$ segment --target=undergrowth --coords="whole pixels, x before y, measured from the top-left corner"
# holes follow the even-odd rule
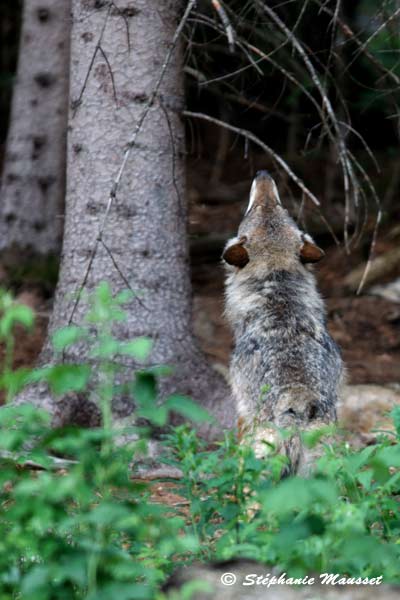
[[[165,450],[162,461],[180,469],[183,475],[173,490],[176,499],[172,506],[153,502],[151,486],[132,478],[132,461],[145,455],[152,428],[166,425],[171,409],[194,421],[205,418],[205,412],[187,398],[174,394],[161,403],[157,397],[157,378],[167,370],[146,366],[152,343],[146,337],[123,342],[114,337],[113,324],[125,318],[123,306],[130,298],[125,293],[114,297],[105,283],[90,297],[86,319],[81,327],[71,326],[54,333],[55,364],[35,370],[11,370],[16,327],[33,327],[33,315],[27,307],[16,305],[8,292],[0,293],[0,336],[5,348],[1,382],[9,404],[0,410],[0,600],[12,598],[34,600],[87,599],[152,600],[165,598],[161,587],[176,567],[196,561],[222,560],[240,557],[251,558],[289,573],[293,577],[312,572],[327,572],[353,576],[383,576],[383,582],[400,582],[399,568],[400,550],[400,409],[393,410],[394,431],[381,433],[376,444],[357,451],[342,441],[328,443],[310,478],[280,478],[285,459],[273,450],[265,460],[256,459],[250,447],[238,443],[233,431],[212,448],[199,438],[191,425],[182,425],[169,430],[164,439]],[[10,402],[23,387],[45,380],[55,396],[85,391],[100,406],[103,426],[91,429],[73,427],[52,429],[49,415],[30,405],[15,406]],[[130,396],[141,425],[115,429],[112,423],[111,402],[115,395],[123,393]],[[75,364],[63,361],[63,354],[78,344],[86,348],[87,364]],[[137,366],[133,380],[126,378],[131,358]],[[315,435],[307,444],[318,443]]]

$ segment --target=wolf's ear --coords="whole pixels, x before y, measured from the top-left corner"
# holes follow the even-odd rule
[[[247,240],[248,239],[244,236],[230,240],[224,250],[222,257],[228,264],[235,266],[239,268],[243,268],[249,261],[249,256],[247,251],[244,247],[244,245]]]
[[[325,256],[325,252],[315,244],[314,240],[307,234],[302,234],[302,239],[303,243],[300,252],[300,258],[302,263],[314,263],[319,261]]]

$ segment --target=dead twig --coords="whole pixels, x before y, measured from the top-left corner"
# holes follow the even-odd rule
[[[346,38],[354,42],[358,46],[359,50],[359,54],[362,53],[376,68],[382,72],[382,74],[390,79],[398,86],[400,86],[400,78],[396,74],[384,67],[384,65],[376,59],[376,57],[370,53],[365,45],[360,41],[355,33],[349,26],[338,17],[337,16],[336,21],[338,25],[341,29]],[[322,6],[320,0],[315,0],[320,7],[322,11],[332,16],[334,15],[332,10],[324,6]]]
[[[77,99],[73,101],[72,116],[74,118],[79,107],[82,102],[83,96],[86,89],[91,72],[93,68],[96,57],[98,52],[101,51],[101,45],[112,7],[112,3],[110,3],[109,7],[102,26],[95,48],[91,59],[89,65],[81,90]],[[111,68],[107,59],[106,60],[107,64],[111,70]]]
[[[109,61],[107,56],[101,45],[99,45],[98,49],[99,51],[102,55],[105,61],[110,75],[113,91],[114,100],[117,105],[118,105],[117,91],[116,90],[114,75]]]
[[[164,114],[166,121],[169,133],[171,145],[172,165],[171,163],[172,171],[172,178],[173,184],[178,202],[178,206],[181,217],[184,213],[184,203],[181,196],[177,182],[176,177],[176,150],[172,127],[168,111],[164,103],[162,98],[160,96],[160,106]]]
[[[338,148],[338,155],[342,168],[345,199],[345,211],[344,234],[345,247],[347,251],[349,243],[348,232],[350,217],[350,192],[352,186],[355,202],[357,205],[357,190],[359,186],[350,162],[348,158],[347,148],[341,130],[331,103],[312,63],[298,39],[274,11],[265,3],[260,0],[255,0],[256,5],[264,12],[266,13],[275,24],[286,36],[290,41],[293,47],[298,53],[302,59],[304,64],[307,69],[312,80],[320,95],[324,107],[335,131]]]
[[[213,7],[218,14],[221,21],[224,27],[228,41],[230,52],[234,54],[235,48],[235,40],[236,36],[228,16],[223,6],[219,0],[210,0]]]
[[[360,282],[356,291],[356,295],[360,294],[362,290],[370,272],[373,261],[373,256],[375,248],[377,236],[382,215],[380,208],[377,215],[377,216],[373,234],[369,254],[368,259]]]
[[[101,238],[100,241],[110,258],[112,262],[114,267],[127,287],[133,294],[135,298],[138,302],[145,310],[149,310],[142,301],[135,290],[132,287],[126,277],[123,273],[115,259],[113,254],[106,243],[105,243],[103,238]]]
[[[262,149],[280,165],[291,179],[316,206],[320,207],[320,202],[315,196],[305,185],[302,181],[292,170],[283,158],[251,132],[245,129],[238,128],[225,122],[203,113],[199,113],[188,111],[184,111],[182,113],[185,117],[199,119],[213,123],[219,127],[223,127],[251,141]]]
[[[392,21],[400,14],[400,7],[395,12],[386,19],[370,36],[365,42],[361,44],[357,53],[350,63],[348,63],[347,68],[348,70],[351,65],[355,62],[361,53],[363,53],[367,47],[376,36]]]

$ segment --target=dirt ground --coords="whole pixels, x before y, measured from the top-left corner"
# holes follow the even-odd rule
[[[329,329],[336,342],[340,345],[347,368],[349,383],[373,383],[386,384],[400,381],[400,305],[382,298],[366,295],[357,296],[353,293],[340,290],[340,283],[345,274],[338,273],[335,259],[336,249],[332,248],[327,254],[324,267],[317,274],[326,301]],[[223,268],[219,265],[209,265],[207,275],[202,266],[194,271],[195,278],[194,315],[195,330],[203,348],[211,357],[214,362],[227,366],[232,343],[231,335],[223,315]],[[337,289],[333,288],[330,295],[325,278],[334,279]],[[209,282],[204,286],[206,278]]]

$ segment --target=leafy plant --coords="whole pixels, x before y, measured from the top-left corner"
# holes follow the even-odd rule
[[[267,459],[257,459],[249,447],[238,445],[233,436],[228,435],[218,448],[208,452],[191,430],[184,427],[176,429],[168,441],[176,464],[180,464],[183,474],[180,493],[189,500],[193,533],[199,538],[200,558],[223,560],[239,557],[253,559],[278,568],[294,577],[316,572],[332,572],[367,577],[383,575],[385,581],[399,581],[400,537],[400,520],[398,514],[398,497],[400,490],[400,477],[399,408],[393,412],[398,434],[387,432],[375,445],[359,450],[353,450],[339,438],[334,445],[326,445],[322,456],[317,462],[314,474],[308,478],[294,477],[281,480],[282,456],[271,453]]]
[[[161,369],[146,366],[152,342],[144,338],[121,342],[114,334],[114,324],[124,318],[123,303],[129,298],[125,294],[113,296],[109,287],[103,283],[89,299],[88,313],[82,327],[71,326],[54,333],[53,344],[61,362],[22,374],[11,371],[15,325],[32,326],[33,316],[28,309],[17,307],[10,296],[1,296],[0,334],[7,348],[0,384],[7,389],[9,400],[24,382],[47,381],[56,395],[77,389],[91,395],[101,408],[102,426],[94,429],[71,428],[51,429],[49,415],[32,406],[4,406],[0,411],[0,598],[47,600],[67,598],[98,600],[113,597],[142,600],[165,598],[160,587],[177,565],[193,562],[248,557],[296,576],[314,572],[335,572],[351,576],[383,576],[384,581],[399,581],[400,535],[398,500],[400,489],[400,408],[392,412],[395,431],[381,433],[376,445],[355,451],[339,439],[326,446],[310,478],[291,477],[281,480],[285,459],[272,448],[265,459],[256,458],[250,446],[238,442],[234,431],[225,435],[224,439],[210,448],[188,424],[173,428],[164,436],[165,450],[163,461],[182,470],[182,477],[172,491],[180,500],[166,506],[152,501],[152,489],[141,481],[132,479],[132,460],[144,455],[152,426],[164,427],[172,409],[193,420],[206,418],[204,411],[184,396],[173,395],[161,403],[157,395],[157,378]],[[116,394],[129,394],[144,424],[116,429],[111,420],[111,403]],[[63,353],[74,349],[84,347],[89,354],[88,363],[62,363]],[[134,379],[126,377],[127,365],[120,357],[132,359],[136,365]],[[320,433],[303,437],[306,444],[321,443]],[[181,596],[189,598],[196,586],[193,582]]]
[[[27,372],[23,368],[13,373],[13,356],[15,341],[15,331],[17,326],[22,326],[28,329],[32,329],[34,322],[34,316],[32,310],[28,307],[24,305],[15,303],[14,299],[10,293],[4,290],[0,290],[0,341],[4,346],[4,354],[0,380],[0,387],[6,390],[6,402],[10,400],[14,394],[25,382]]]
[[[51,429],[48,415],[30,405],[5,407],[0,412],[0,454],[1,460],[0,491],[3,513],[0,523],[0,598],[12,596],[31,599],[76,598],[101,599],[116,595],[120,598],[151,599],[172,566],[172,555],[196,551],[196,540],[184,532],[184,521],[179,515],[171,515],[167,507],[149,503],[150,491],[143,483],[132,480],[130,467],[133,455],[145,453],[148,427],[136,427],[114,430],[111,421],[111,401],[121,388],[116,376],[125,368],[118,363],[117,357],[128,356],[143,364],[151,349],[151,342],[144,338],[120,342],[113,334],[113,324],[125,317],[121,307],[128,298],[126,294],[113,296],[108,285],[102,283],[89,300],[89,309],[82,327],[71,326],[58,331],[53,335],[53,346],[59,354],[77,344],[85,344],[89,351],[90,364],[59,363],[25,373],[25,382],[47,381],[55,395],[88,389],[101,408],[102,427],[89,430],[74,428]],[[160,425],[154,372],[143,368],[138,372],[134,381],[125,383],[122,388],[132,392],[138,407],[138,413]],[[13,342],[12,335],[14,322],[32,323],[25,308],[15,306],[10,297],[5,297],[3,318],[0,322],[0,333],[6,337],[8,352],[5,372],[9,375]],[[180,407],[177,397],[171,397],[160,410],[167,419],[169,407],[179,411]],[[54,455],[68,457],[67,468],[59,468]],[[186,415],[190,410],[191,402],[181,399]],[[132,441],[123,445],[117,439],[126,434]]]

